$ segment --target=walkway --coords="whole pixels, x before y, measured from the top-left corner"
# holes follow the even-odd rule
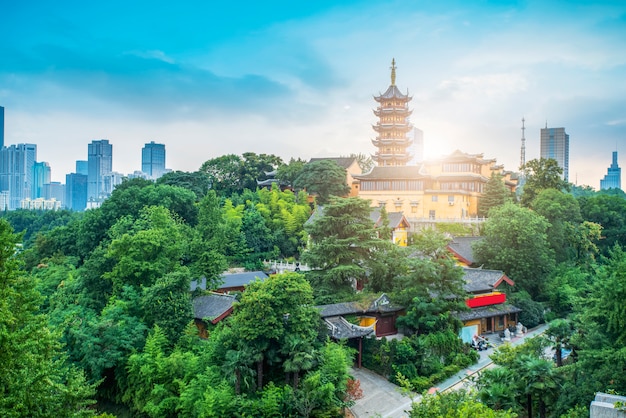
[[[350,408],[355,418],[377,417],[384,418],[402,418],[407,417],[413,401],[419,401],[422,396],[412,393],[413,399],[407,394],[403,394],[401,388],[391,383],[386,379],[364,368],[356,369],[351,371],[354,378],[360,380],[360,386],[363,392],[363,398],[356,401],[354,406]],[[480,358],[477,363],[457,373],[429,390],[429,393],[441,392],[460,388],[469,382],[468,377],[491,365],[492,361],[489,357],[493,350],[489,349],[479,352]],[[530,330],[522,336],[512,338],[510,344],[517,345],[523,343],[526,338],[531,338],[541,334],[548,328],[547,323]]]

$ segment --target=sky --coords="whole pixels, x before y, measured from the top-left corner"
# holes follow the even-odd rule
[[[75,160],[87,160],[87,146],[92,140],[108,139],[113,146],[113,170],[126,174],[141,169],[141,148],[150,141],[166,144],[168,169],[196,172],[204,161],[226,154],[250,152],[273,154],[288,159],[374,153],[375,97],[390,85],[390,61],[395,57],[397,68],[396,86],[413,97],[411,123],[424,132],[425,157],[435,158],[459,150],[472,154],[481,153],[514,172],[519,168],[523,117],[525,121],[526,161],[539,157],[539,139],[541,127],[564,127],[570,136],[570,182],[597,188],[617,150],[620,166],[626,166],[626,2],[617,0],[575,1],[473,1],[467,0],[307,1],[148,1],[0,0],[0,106],[5,106],[5,144],[36,143],[39,160],[50,163],[53,181],[65,182],[65,174],[75,171]]]

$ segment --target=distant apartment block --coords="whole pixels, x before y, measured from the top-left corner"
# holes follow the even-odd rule
[[[60,210],[63,204],[55,199],[49,199],[39,198],[32,200],[28,198],[21,201],[20,209],[33,210]]]
[[[158,144],[153,141],[149,143],[145,144],[144,148],[142,148],[142,172],[152,179],[157,179],[163,175],[166,171],[165,164],[166,157],[165,146],[164,144]]]
[[[621,189],[621,169],[618,165],[618,152],[614,151],[612,154],[612,163],[608,169],[606,174],[603,179],[600,180],[600,189],[604,190],[612,188]]]
[[[565,128],[550,128],[546,127],[541,129],[540,144],[540,157],[546,159],[554,159],[563,170],[563,179],[569,182],[569,135],[565,132]]]
[[[112,173],[112,146],[106,138],[101,140],[95,140],[88,144],[88,200],[98,202],[100,202],[107,198],[112,192],[112,186],[109,175]]]
[[[34,181],[34,168],[37,156],[37,146],[34,144],[18,144],[0,149],[0,191],[5,191],[8,195],[8,204],[4,207],[10,210],[21,208],[21,201],[32,196]]]

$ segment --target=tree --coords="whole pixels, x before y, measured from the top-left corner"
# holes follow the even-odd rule
[[[485,186],[484,192],[479,200],[478,209],[478,216],[487,217],[491,209],[502,205],[513,200],[513,194],[504,183],[502,175],[492,172],[492,174]]]
[[[242,193],[244,189],[255,190],[257,187],[257,180],[262,180],[266,179],[265,173],[273,170],[282,164],[281,158],[271,154],[257,154],[250,152],[246,152],[240,157],[233,154],[224,155],[207,161],[203,163],[199,171],[205,173],[208,177],[212,188],[219,196],[228,197],[235,193]]]
[[[168,273],[161,277],[157,278],[155,283],[151,286],[144,288],[141,300],[141,304],[143,311],[145,324],[150,328],[154,326],[159,326],[171,346],[175,344],[193,318],[193,312],[190,293],[189,290],[191,278],[188,269],[184,268]]]
[[[287,367],[290,373],[294,371],[293,359],[296,355],[294,348],[289,346],[288,342],[297,341],[295,348],[299,348],[307,352],[316,345],[320,320],[319,313],[313,308],[312,289],[302,275],[295,273],[285,273],[273,277],[262,282],[258,281],[249,284],[240,301],[235,307],[231,320],[232,334],[230,339],[225,342],[229,349],[238,350],[248,347],[251,351],[249,356],[257,365],[257,391],[263,388],[265,366],[284,367],[285,359],[291,359],[291,365]]]
[[[461,324],[451,312],[467,309],[464,303],[466,295],[462,269],[458,267],[446,247],[448,240],[441,234],[433,230],[428,230],[416,235],[410,251],[420,253],[419,257],[413,256],[405,259],[406,271],[398,275],[393,282],[393,298],[400,304],[407,307],[407,314],[398,319],[398,325],[407,327],[407,329],[418,334],[426,334],[451,330],[455,332],[459,331]]]
[[[198,200],[202,199],[210,188],[210,181],[206,173],[200,171],[194,172],[172,171],[165,174],[155,181],[157,185],[166,185],[184,188],[193,192]]]
[[[621,246],[626,246],[626,199],[616,196],[600,194],[593,197],[582,197],[578,199],[583,219],[598,224],[602,226],[602,239],[598,241],[598,245],[600,252],[607,256],[616,243]]]
[[[321,286],[324,290],[336,296],[338,292],[351,292],[351,288],[357,280],[364,280],[370,263],[378,250],[392,244],[377,237],[373,222],[370,218],[371,209],[368,201],[356,197],[350,198],[335,198],[330,199],[330,203],[319,210],[321,214],[305,227],[310,236],[312,243],[302,257],[303,261],[320,270],[316,272],[320,274]]]
[[[571,325],[566,319],[557,319],[550,322],[549,327],[546,331],[546,335],[554,344],[556,362],[556,366],[560,368],[563,364],[562,355],[562,348],[567,345],[573,332]]]
[[[491,210],[489,219],[484,224],[484,239],[474,245],[474,251],[477,262],[488,268],[502,270],[515,281],[517,290],[527,290],[532,297],[538,296],[544,289],[544,282],[548,275],[553,270],[554,258],[553,251],[549,246],[547,235],[548,223],[543,217],[528,209],[509,203]]]
[[[521,198],[522,205],[529,206],[534,199],[542,190],[549,189],[564,190],[569,191],[569,184],[562,178],[563,170],[555,159],[547,159],[541,158],[528,161],[521,169],[524,173],[525,181],[523,188],[523,192]]]
[[[559,381],[554,369],[553,363],[547,360],[527,355],[522,355],[515,361],[515,371],[519,378],[522,388],[523,393],[527,396],[526,410],[529,417],[533,417],[533,401],[538,402],[540,418],[545,418],[546,414],[547,402],[553,401],[558,395],[559,387]]]
[[[219,196],[230,196],[235,192],[241,190],[240,177],[241,167],[244,161],[238,156],[233,154],[229,154],[214,158],[203,163],[199,171],[206,174],[209,180],[210,188],[216,192]]]
[[[34,288],[34,281],[20,271],[20,257],[16,251],[20,240],[6,220],[0,219],[0,394],[0,415],[7,417],[47,417],[52,416],[67,417],[90,416],[94,415],[88,408],[93,403],[94,387],[86,383],[83,373],[68,365],[56,332],[47,325],[47,317],[37,312],[41,298]]]
[[[280,185],[281,184],[287,185],[293,188],[295,184],[295,181],[302,171],[306,165],[306,161],[299,158],[295,159],[291,158],[288,164],[283,164],[279,166],[277,170],[276,177],[279,181]]]
[[[111,233],[114,238],[110,244],[107,253],[107,257],[114,260],[115,264],[111,271],[104,274],[104,277],[112,281],[114,293],[126,285],[131,285],[136,287],[153,285],[158,278],[179,268],[183,257],[184,237],[179,226],[168,210],[162,207],[147,207],[136,221],[128,218],[122,218],[112,229]]]
[[[530,203],[533,210],[548,220],[549,224],[547,232],[549,243],[555,254],[557,262],[561,262],[575,259],[576,232],[582,220],[578,203],[574,197],[559,190],[553,189],[545,189],[540,191],[535,199]]]
[[[256,154],[252,152],[247,152],[242,154],[243,159],[243,163],[240,180],[241,184],[241,189],[248,189],[252,191],[256,190],[257,186],[257,181],[267,180],[267,173],[273,171],[284,163],[281,158],[272,154]]]
[[[306,189],[308,193],[316,195],[318,204],[326,204],[329,200],[331,196],[345,196],[350,192],[350,188],[346,182],[346,170],[331,160],[318,160],[305,165],[301,172],[295,180],[295,186],[300,189]]]
[[[435,417],[458,418],[513,418],[517,415],[508,411],[494,411],[482,403],[476,398],[475,394],[461,390],[424,396],[420,402],[413,402],[412,409],[409,413],[409,418],[428,418]]]

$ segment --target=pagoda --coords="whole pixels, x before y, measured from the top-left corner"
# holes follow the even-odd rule
[[[379,166],[405,166],[411,157],[407,149],[412,143],[412,139],[407,138],[407,133],[412,130],[412,126],[409,121],[409,117],[412,112],[408,107],[408,102],[413,98],[405,94],[401,93],[395,84],[396,72],[395,59],[392,59],[391,74],[391,84],[383,94],[373,97],[378,102],[378,106],[373,113],[380,119],[373,127],[377,134],[377,137],[371,141],[378,149],[373,158]]]

